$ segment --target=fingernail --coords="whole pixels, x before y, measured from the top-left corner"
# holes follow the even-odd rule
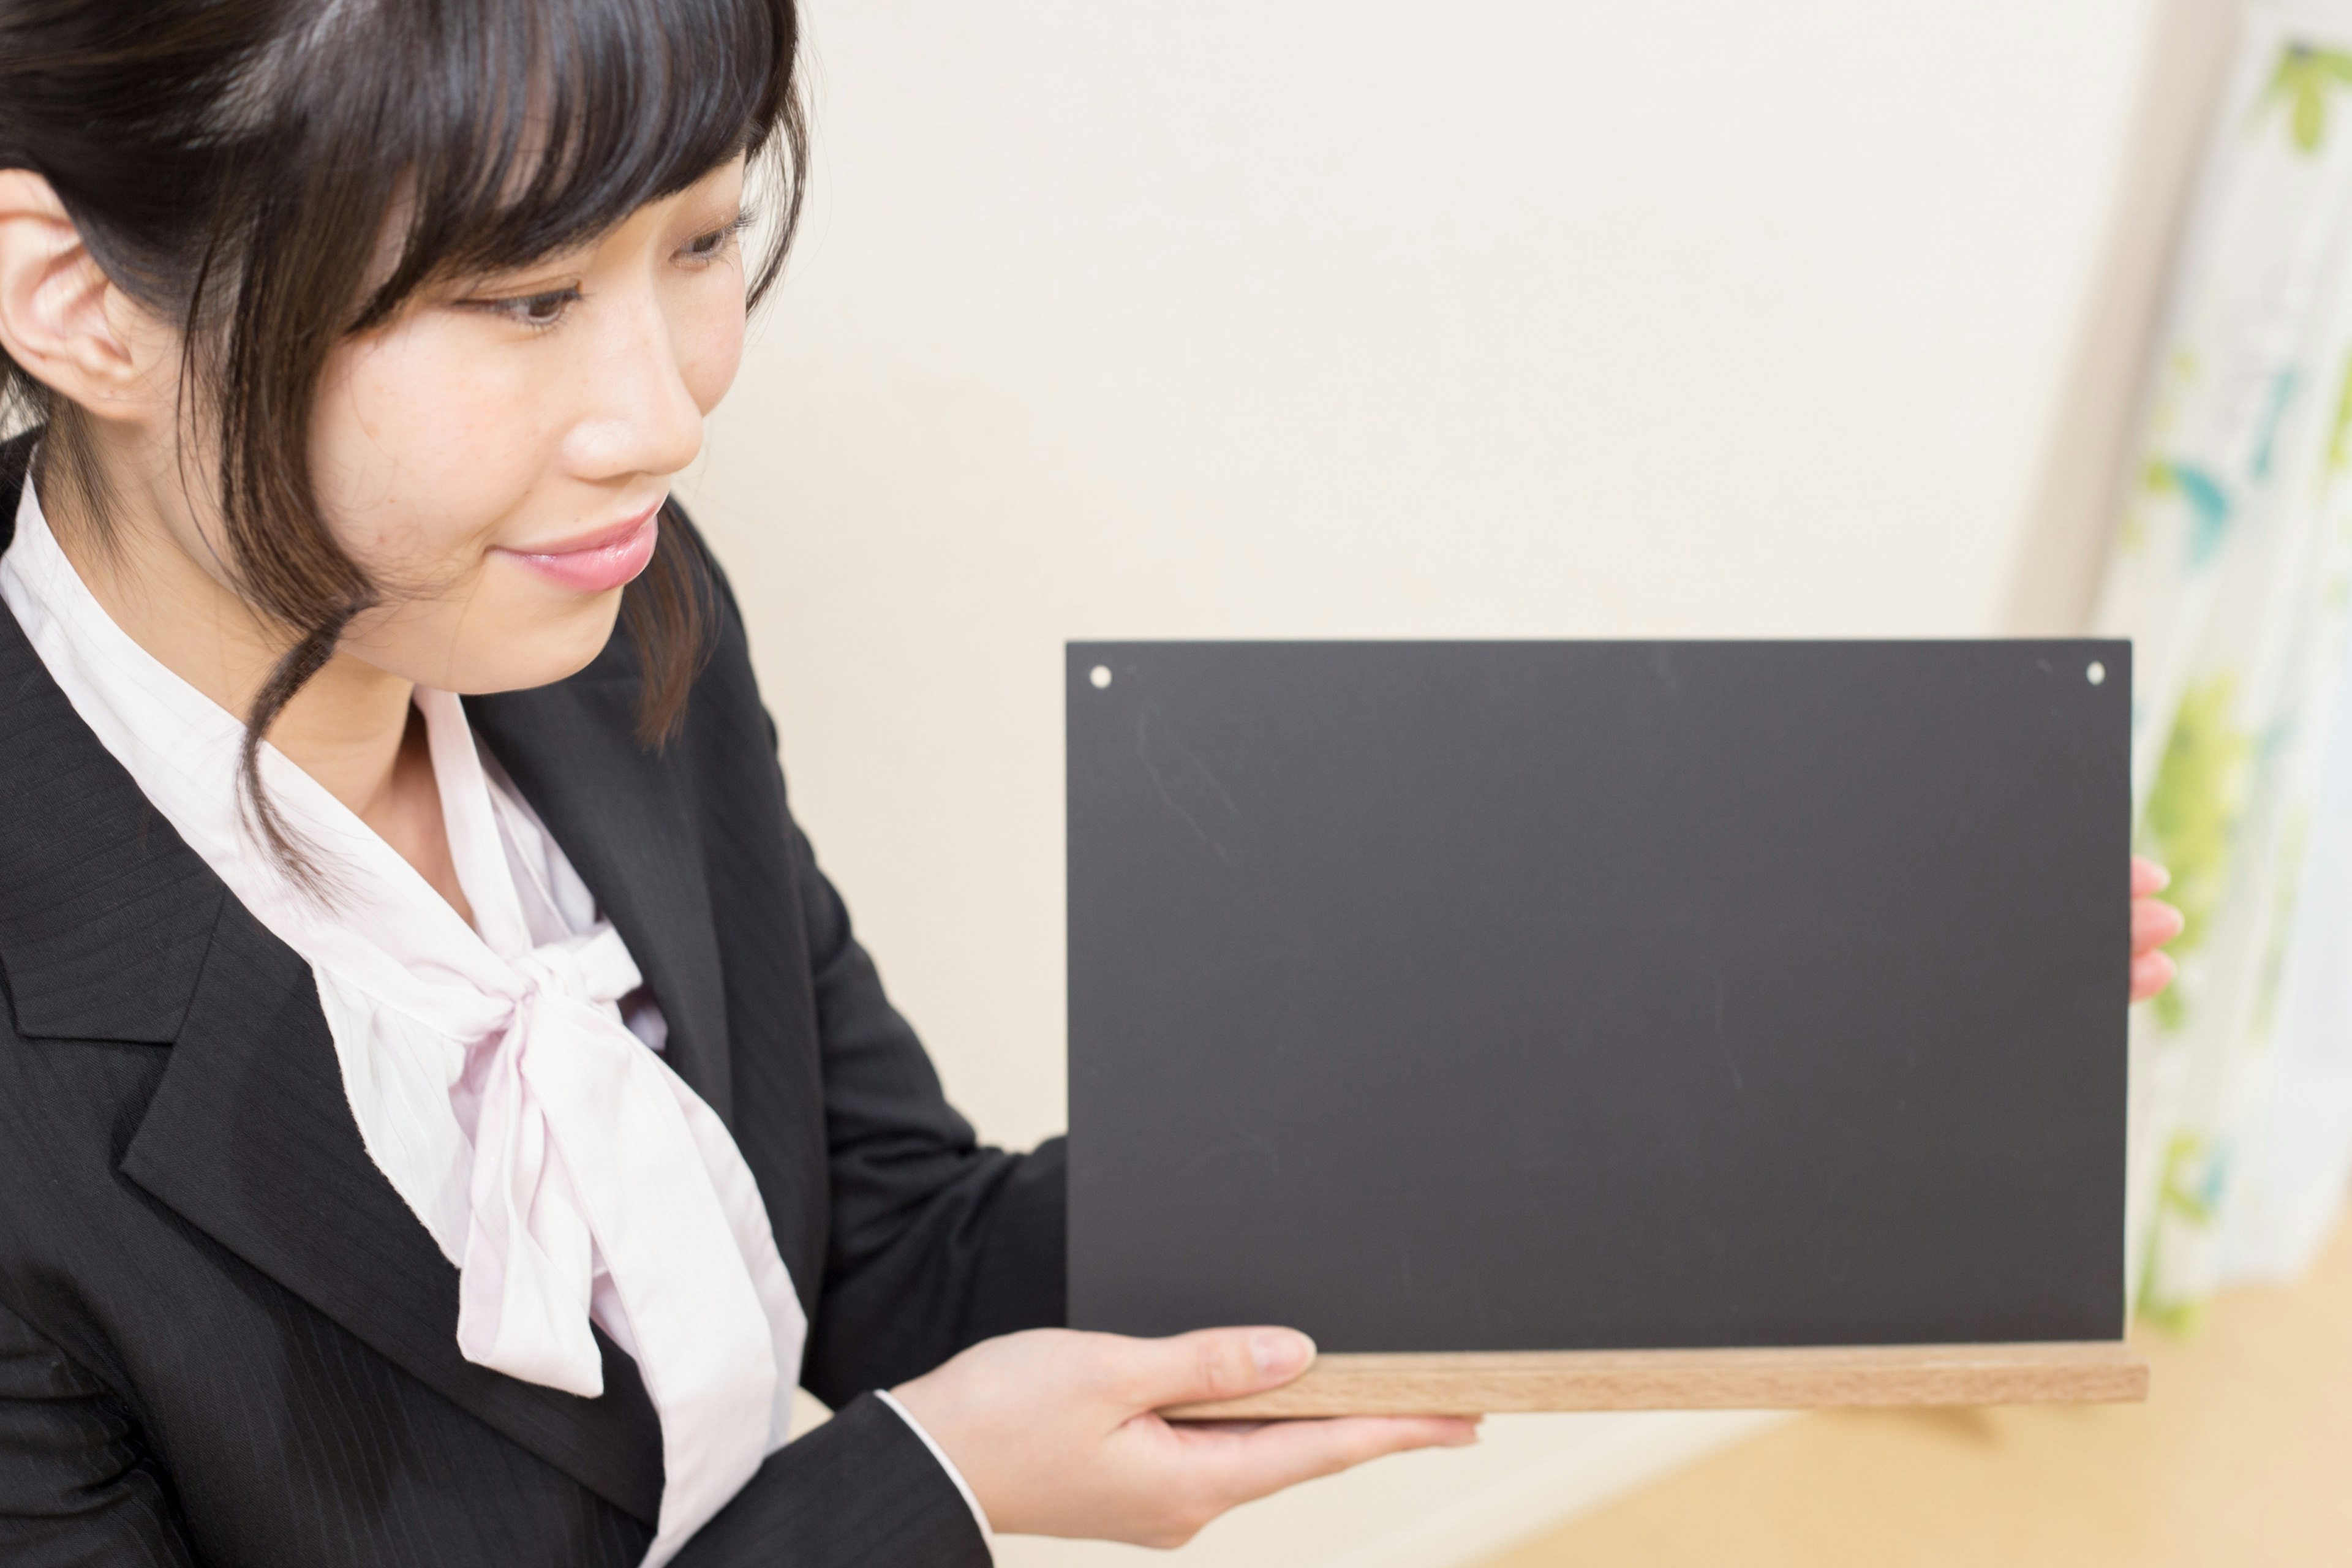
[[[1250,1352],[1260,1373],[1269,1378],[1286,1378],[1304,1369],[1316,1353],[1313,1342],[1307,1335],[1295,1331],[1269,1330],[1253,1334]]]

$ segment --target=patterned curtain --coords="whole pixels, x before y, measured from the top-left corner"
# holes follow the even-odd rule
[[[2273,5],[2252,11],[2214,130],[2141,416],[2137,446],[2095,622],[2100,634],[2135,638],[2134,780],[2137,847],[2172,869],[2168,897],[2186,914],[2176,985],[2133,1017],[2131,1233],[2134,1287],[2142,1311],[2180,1326],[2230,1278],[2291,1275],[2325,1237],[2352,1175],[2352,706],[2345,631],[2352,598],[2352,9]]]

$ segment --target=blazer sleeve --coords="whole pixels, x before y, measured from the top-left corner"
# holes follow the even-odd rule
[[[101,1383],[5,1305],[0,1305],[0,1561],[18,1568],[106,1563],[135,1568],[193,1568],[194,1559],[163,1475],[128,1414]]]
[[[926,1568],[988,1568],[992,1557],[964,1499],[910,1426],[869,1393],[845,1405],[831,1419],[773,1454],[728,1506],[695,1533],[672,1560],[673,1568],[743,1568],[770,1564],[827,1568],[887,1563],[924,1564]]]
[[[1000,1333],[1065,1323],[1066,1143],[1058,1137],[1023,1155],[979,1145],[970,1124],[947,1102],[929,1058],[910,1026],[887,1000],[873,961],[855,939],[847,910],[796,827],[793,838],[814,976],[824,1084],[831,1200],[829,1254],[803,1373],[803,1384],[828,1404],[919,1375],[970,1344]]]

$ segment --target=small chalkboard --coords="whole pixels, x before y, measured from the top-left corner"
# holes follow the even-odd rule
[[[2139,1396],[2146,1373],[2123,1349],[2130,645],[2118,641],[1098,643],[1067,648],[1071,1319],[1077,1327],[1150,1335],[1226,1323],[1286,1322],[1313,1334],[1325,1358],[1288,1396],[1187,1414]]]

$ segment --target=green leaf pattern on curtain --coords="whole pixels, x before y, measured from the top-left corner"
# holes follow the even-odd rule
[[[2317,152],[2326,138],[2331,95],[2352,85],[2352,54],[2293,41],[2279,51],[2277,63],[2257,108],[2257,114],[2279,105],[2285,106],[2290,134],[2294,146],[2305,154]]]
[[[2333,1127],[2296,1130],[2341,1145],[2272,1166],[2262,1183],[2239,1180],[2299,1072],[2352,1074],[2352,994],[2282,1012],[2281,997],[2305,995],[2297,971],[2331,961],[2352,966],[2352,907],[2326,932],[2300,895],[2318,820],[2352,822],[2352,804],[2322,791],[2352,582],[2352,24],[2340,37],[2274,7],[2250,16],[2183,247],[2101,599],[2097,630],[2135,638],[2134,806],[2137,847],[2169,866],[2187,926],[2172,949],[2181,967],[2174,988],[2133,1016],[2130,1237],[2133,1287],[2142,1311],[2184,1326],[2231,1272],[2278,1272],[2294,1266],[2275,1240],[2296,1226],[2266,1226],[2262,1205],[2333,1205],[2352,1160],[2352,1097]],[[2333,1192],[2281,1194],[2278,1173],[2290,1168],[2316,1182],[2335,1169]],[[2273,1238],[2250,1263],[2231,1242],[2234,1228]],[[2299,1031],[2295,1051],[2272,1049],[2285,1026]]]

